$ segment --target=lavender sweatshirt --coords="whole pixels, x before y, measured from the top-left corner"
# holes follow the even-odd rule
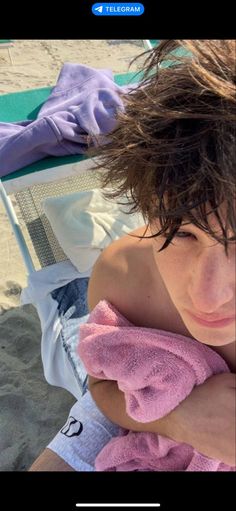
[[[104,137],[116,127],[116,114],[118,110],[124,108],[121,95],[134,86],[119,86],[115,84],[111,70],[95,69],[82,64],[65,63],[62,68],[56,85],[41,109],[36,120],[24,120],[14,123],[0,122],[0,177],[1,177],[41,159],[50,156],[58,156],[84,154],[88,148],[88,144],[93,145],[104,142]]]

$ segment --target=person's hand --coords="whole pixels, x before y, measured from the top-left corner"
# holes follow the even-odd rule
[[[172,412],[174,421],[170,423],[174,429],[170,432],[170,436],[177,441],[187,443],[191,445],[199,452],[211,458],[217,459],[231,466],[236,466],[236,375],[232,373],[224,373],[211,377],[202,384],[194,388],[191,394]]]

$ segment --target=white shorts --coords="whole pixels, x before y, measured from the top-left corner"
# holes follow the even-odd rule
[[[94,471],[94,464],[96,456],[112,437],[117,436],[119,431],[119,426],[115,425],[100,412],[92,398],[88,390],[75,404],[71,409],[66,423],[50,443],[46,446],[58,455],[76,471]]]

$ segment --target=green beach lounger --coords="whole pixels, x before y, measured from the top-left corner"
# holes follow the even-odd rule
[[[48,157],[3,177],[0,181],[0,194],[15,235],[28,273],[57,262],[67,259],[53,233],[50,225],[41,207],[41,201],[47,197],[56,196],[82,191],[89,190],[100,187],[99,173],[90,170],[93,161],[85,156],[75,155],[60,157]],[[14,122],[28,119],[32,120],[36,119],[38,112],[50,94],[52,87],[42,88],[1,95],[0,100],[0,122]],[[140,79],[140,74],[136,72],[115,75],[114,80],[119,85],[126,85],[130,83],[137,83]],[[13,195],[21,214],[23,221],[19,222],[11,199]],[[30,245],[25,240],[22,230],[25,224],[31,241]],[[35,257],[30,257],[33,251]]]

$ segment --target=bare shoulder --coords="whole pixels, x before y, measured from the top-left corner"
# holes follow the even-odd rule
[[[141,239],[135,236],[143,236],[146,230],[145,225],[131,232],[130,235],[126,235],[112,243],[104,250],[94,265],[89,284],[88,291],[88,304],[90,312],[101,300],[105,299],[110,302],[122,313],[128,312],[127,308],[131,302],[131,297],[136,286],[140,283],[140,276],[145,274],[145,282],[147,279],[147,272],[143,271],[144,260],[147,261],[147,255],[150,250],[150,240],[146,239]]]
[[[116,309],[132,323],[137,326],[156,328],[177,333],[184,335],[190,335],[183,323],[172,302],[164,285],[154,258],[152,240],[148,238],[141,239],[136,236],[149,236],[151,231],[147,231],[145,226],[129,233],[136,237],[127,235],[114,242],[104,250],[94,266],[91,276],[88,289],[88,306],[90,311],[102,300],[106,300],[112,304]]]

